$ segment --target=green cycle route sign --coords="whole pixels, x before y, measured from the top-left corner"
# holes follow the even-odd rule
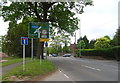
[[[38,22],[31,22],[29,23],[28,36],[30,38],[39,38],[48,39],[49,37],[49,23],[45,22],[45,23],[40,22],[42,23]]]

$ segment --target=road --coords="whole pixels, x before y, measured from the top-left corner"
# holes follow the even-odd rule
[[[71,81],[118,81],[118,62],[116,61],[105,60],[101,60],[85,59],[81,58],[67,57],[48,57],[48,60],[52,61],[54,65],[55,64],[58,67],[59,71],[63,73],[64,75],[65,77],[66,75],[66,79],[69,79]]]

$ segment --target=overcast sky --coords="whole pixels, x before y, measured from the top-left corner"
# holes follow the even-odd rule
[[[114,34],[115,34],[116,30],[118,27],[118,3],[120,0],[93,0],[93,2],[94,6],[88,6],[84,8],[84,13],[79,15],[77,15],[80,20],[81,20],[79,28],[81,25],[81,32],[82,38],[84,35],[88,35],[87,36],[89,40],[94,39],[96,39],[102,37],[106,35],[110,36],[110,38],[113,38]],[[1,17],[0,20],[0,35],[2,35],[6,34],[8,26],[8,23],[4,22],[3,21]],[[77,40],[78,39],[80,35],[79,36],[79,31],[80,30],[76,31],[77,36]],[[74,38],[72,38],[72,43],[74,42]]]
[[[81,18],[81,22],[80,24],[81,28],[81,32],[82,38],[85,34],[87,36],[89,40],[94,39],[101,38],[99,37],[104,37],[106,35],[110,36],[111,40],[112,39],[115,33],[117,28],[118,28],[118,3],[120,0],[93,0],[94,4],[93,2],[94,6],[88,6],[84,9],[84,13],[81,15],[77,15],[80,20]],[[77,40],[79,37],[79,29],[76,33],[77,35]],[[72,39],[74,39],[73,37]]]

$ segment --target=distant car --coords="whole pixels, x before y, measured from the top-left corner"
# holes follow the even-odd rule
[[[56,57],[57,57],[57,54],[51,54],[51,56]]]
[[[49,54],[50,58],[52,55],[53,54]]]
[[[63,57],[70,57],[72,55],[70,54],[64,54]]]

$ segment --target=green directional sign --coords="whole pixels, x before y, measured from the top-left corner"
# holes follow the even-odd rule
[[[29,24],[28,35],[29,38],[39,38],[48,39],[49,37],[49,23],[45,22],[47,23],[34,22],[30,22]]]

